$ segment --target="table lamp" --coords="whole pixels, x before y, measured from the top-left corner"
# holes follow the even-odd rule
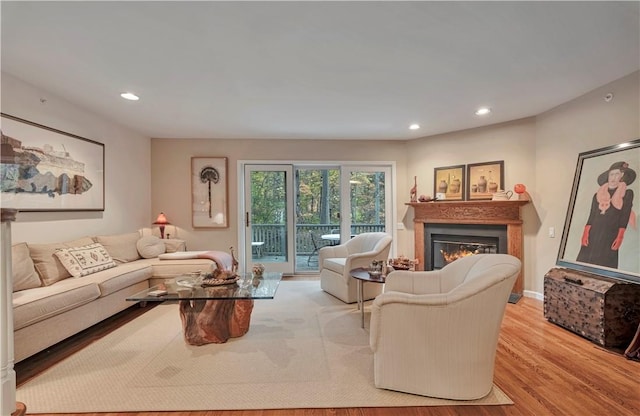
[[[164,233],[165,225],[170,225],[164,213],[162,211],[158,216],[156,220],[153,224],[158,225],[159,225],[160,235],[161,233],[161,239],[164,239]]]

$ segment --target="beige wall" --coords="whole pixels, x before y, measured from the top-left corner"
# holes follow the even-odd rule
[[[231,246],[238,246],[238,217],[243,214],[238,211],[238,179],[237,171],[238,161],[254,161],[277,160],[301,162],[308,161],[316,162],[349,161],[396,161],[397,182],[405,184],[406,144],[400,141],[270,140],[248,140],[152,139],[152,206],[155,212],[164,212],[173,225],[164,231],[188,241],[189,248],[194,250],[215,249],[227,250]],[[190,161],[192,156],[209,157],[227,157],[229,173],[229,229],[194,229],[191,224]]]
[[[150,162],[150,139],[132,132],[117,124],[87,111],[52,94],[25,83],[12,76],[2,73],[2,83],[1,98],[2,112],[66,132],[100,142],[105,144],[105,212],[27,212],[19,213],[16,222],[12,224],[12,239],[14,243],[25,241],[30,242],[55,242],[68,240],[87,235],[108,234],[134,231],[151,223]],[[44,103],[40,99],[47,99]]]

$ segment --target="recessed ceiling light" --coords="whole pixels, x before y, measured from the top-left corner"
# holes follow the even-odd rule
[[[415,130],[420,129],[420,125],[418,124],[411,124],[409,127],[410,130]]]
[[[125,93],[120,94],[122,98],[129,100],[135,101],[139,100],[139,98],[138,96],[134,94],[129,92],[125,92]]]
[[[490,113],[491,111],[491,109],[487,107],[482,107],[475,111],[475,114],[478,115],[485,115]]]

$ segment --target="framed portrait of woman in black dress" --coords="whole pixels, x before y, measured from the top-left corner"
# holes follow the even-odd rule
[[[559,266],[590,272],[640,283],[640,216],[640,187],[637,175],[640,168],[640,138],[635,140],[608,147],[585,152],[579,154],[570,200],[557,262]]]

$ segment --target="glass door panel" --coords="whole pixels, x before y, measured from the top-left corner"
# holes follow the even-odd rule
[[[319,268],[318,261],[318,252],[321,247],[339,243],[340,237],[340,169],[336,167],[316,167],[296,166],[295,172],[296,176],[296,222],[295,226],[296,232],[296,272],[317,272]]]
[[[348,199],[343,202],[343,211],[348,205],[348,227],[343,221],[342,240],[366,232],[391,232],[392,228],[391,219],[391,192],[388,183],[390,176],[390,169],[383,167],[366,167],[348,167],[348,175],[343,175],[348,178]]]
[[[268,271],[281,272],[285,274],[293,274],[295,261],[294,250],[293,207],[292,176],[292,165],[245,165],[245,206],[247,210],[245,214],[245,250],[248,270],[255,263],[263,263]]]

